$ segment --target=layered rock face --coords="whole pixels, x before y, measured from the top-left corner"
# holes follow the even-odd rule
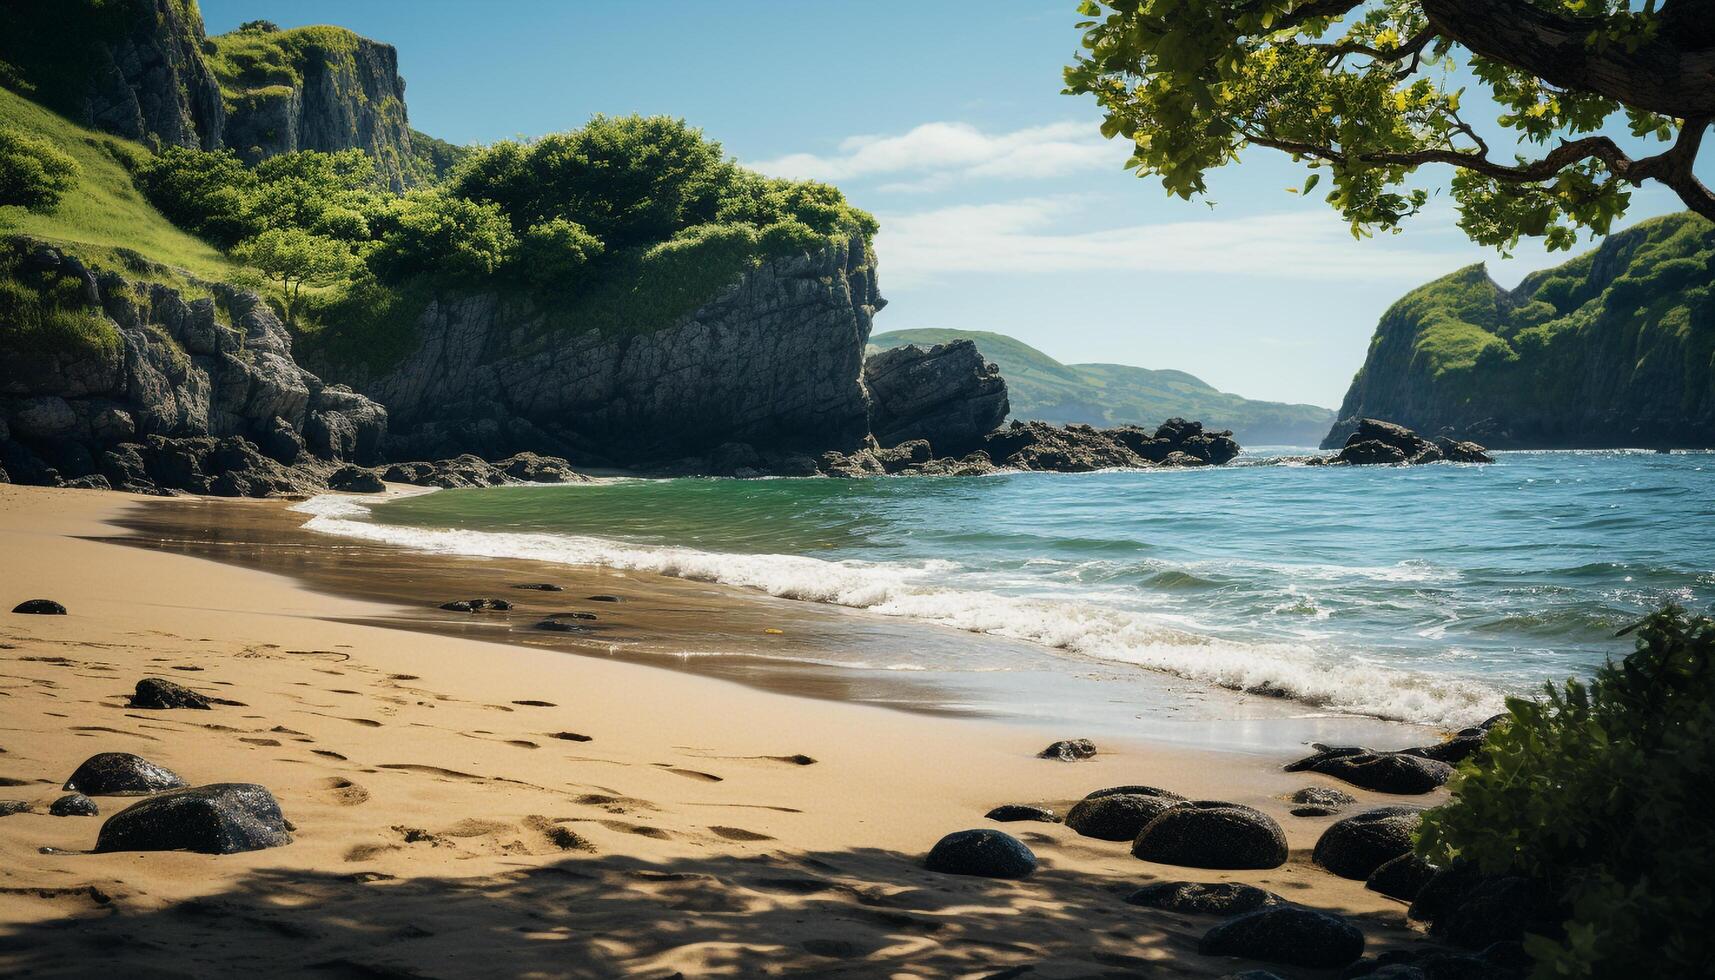
[[[314,39],[290,46],[296,79],[284,85],[259,85],[232,94],[222,142],[250,162],[298,150],[336,151],[361,148],[375,161],[377,172],[397,191],[405,187],[404,161],[413,153],[405,103],[405,83],[398,73],[395,47],[340,31],[324,29],[326,40]]]
[[[354,367],[341,373],[354,387],[389,407],[393,456],[407,458],[473,453],[491,458],[526,450],[571,456],[579,462],[636,464],[702,454],[728,442],[770,451],[857,448],[869,437],[869,400],[863,381],[863,355],[874,313],[885,304],[877,289],[873,253],[859,235],[820,252],[767,261],[698,309],[668,327],[650,332],[627,332],[624,325],[578,333],[553,332],[541,311],[482,294],[432,303],[417,325],[417,346],[401,363],[378,375]]]
[[[995,364],[986,361],[972,341],[963,339],[926,348],[912,345],[885,350],[868,358],[862,372],[872,400],[870,428],[881,447],[890,448],[911,440],[926,440],[942,455],[959,456],[981,447],[984,435],[1000,427],[1010,410],[1006,383]]]
[[[194,6],[173,0],[146,0],[133,4],[135,16],[109,42],[96,46],[97,57],[85,103],[85,123],[140,142],[152,135],[165,144],[207,149],[219,147],[225,116],[219,85],[200,54],[203,26]]]
[[[1476,441],[1493,448],[1694,448],[1715,446],[1715,243],[1715,225],[1683,213],[1645,222],[1607,237],[1600,247],[1559,267],[1528,275],[1515,290],[1502,289],[1477,265],[1415,290],[1386,312],[1322,448],[1340,448],[1362,418],[1385,418],[1429,435]]]
[[[186,299],[174,288],[91,270],[53,247],[16,238],[3,246],[9,276],[31,293],[71,298],[93,329],[118,341],[89,343],[21,341],[13,349],[0,349],[0,467],[16,482],[110,486],[147,491],[171,488],[244,495],[286,492],[318,483],[314,477],[339,461],[378,462],[388,419],[382,406],[341,386],[327,384],[294,363],[290,333],[257,294],[214,285],[215,298]],[[292,465],[307,468],[301,475],[286,472]]]

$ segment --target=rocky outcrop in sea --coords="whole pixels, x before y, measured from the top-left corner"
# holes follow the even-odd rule
[[[871,354],[863,364],[863,378],[871,399],[870,428],[880,446],[888,449],[915,440],[927,441],[945,456],[960,456],[981,448],[987,434],[1001,427],[1010,411],[1006,381],[995,364],[986,360],[971,340],[962,339],[926,348],[912,344]]]

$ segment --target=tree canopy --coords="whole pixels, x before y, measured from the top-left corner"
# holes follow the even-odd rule
[[[1424,164],[1453,166],[1452,193],[1465,233],[1480,243],[1510,247],[1521,237],[1542,237],[1550,248],[1570,248],[1580,227],[1603,234],[1628,205],[1632,188],[1651,180],[1669,188],[1693,211],[1715,220],[1715,193],[1692,172],[1701,142],[1715,115],[1715,2],[1708,0],[1214,0],[1083,0],[1083,50],[1066,72],[1067,92],[1094,95],[1105,113],[1104,135],[1124,137],[1136,146],[1128,166],[1186,199],[1206,192],[1205,175],[1253,145],[1281,150],[1310,165],[1306,194],[1328,173],[1327,199],[1359,232],[1395,228],[1426,205],[1429,193],[1410,178]],[[1501,109],[1487,132],[1463,114],[1462,95],[1474,83]],[[1661,145],[1659,152],[1637,155],[1601,131],[1621,121],[1637,140]]]

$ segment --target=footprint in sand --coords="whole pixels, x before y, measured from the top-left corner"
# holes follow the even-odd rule
[[[364,787],[344,777],[334,776],[321,781],[327,793],[326,798],[337,805],[346,806],[357,806],[370,800],[370,794]]]
[[[707,782],[722,782],[725,778],[710,773],[675,767],[670,764],[656,763],[655,765],[671,773],[684,777]]]
[[[771,836],[747,830],[742,828],[723,826],[710,826],[709,830],[721,838],[732,841],[749,842],[775,840]]]
[[[440,767],[417,764],[382,764],[379,768],[388,770],[405,771],[459,779],[482,781],[484,777],[474,774]]]
[[[596,850],[593,843],[572,831],[541,815],[529,815],[522,821],[526,827],[541,834],[552,844],[561,850],[592,852]]]
[[[348,761],[348,757],[337,752],[323,749],[312,749],[311,751],[315,754],[325,757],[341,761]]]

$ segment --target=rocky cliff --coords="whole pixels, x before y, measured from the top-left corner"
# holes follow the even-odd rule
[[[911,440],[927,440],[942,456],[961,456],[981,447],[985,436],[1001,426],[1009,412],[1008,385],[995,364],[987,361],[971,340],[963,339],[926,348],[910,344],[872,354],[864,364],[864,379],[871,396],[871,429],[880,446],[890,448]]]
[[[210,296],[187,296],[185,290],[206,288],[197,283],[176,287],[148,281],[167,272],[138,258],[128,275],[94,270],[52,246],[17,237],[0,244],[0,475],[15,482],[108,486],[147,491],[172,488],[237,495],[263,495],[312,487],[341,461],[378,462],[388,419],[381,406],[340,386],[327,384],[295,364],[289,332],[256,294],[213,284]]]
[[[430,303],[415,325],[409,353],[386,369],[330,365],[327,370],[389,408],[392,453],[397,459],[470,452],[493,457],[524,450],[562,454],[587,463],[638,463],[704,454],[724,443],[743,443],[765,451],[813,451],[854,448],[869,438],[869,398],[862,379],[863,356],[874,313],[886,303],[878,293],[873,252],[856,234],[819,252],[767,259],[696,310],[657,330],[619,322],[577,331],[554,328],[551,315],[529,302],[490,293],[442,297]]]
[[[0,4],[0,59],[14,76],[7,85],[20,88],[71,119],[134,140],[210,149],[220,146],[225,116],[219,84],[203,57],[204,30],[199,11],[191,0],[117,0],[100,4],[87,0],[7,0]]]
[[[1362,417],[1385,418],[1428,434],[1474,440],[1492,448],[1715,447],[1715,226],[1689,213],[1654,219],[1608,237],[1599,248],[1556,268],[1532,274],[1510,292],[1494,282],[1482,266],[1473,266],[1429,284],[1401,299],[1384,315],[1324,448],[1341,446]]]
[[[263,21],[210,39],[193,0],[0,0],[0,80],[79,122],[135,140],[207,149],[232,148],[249,162],[294,150],[363,150],[376,160],[377,172],[397,191],[438,168],[428,146],[423,155],[414,147],[394,48],[340,28],[319,26],[282,31]]]
[[[284,31],[260,24],[208,39],[209,62],[220,82],[228,114],[221,141],[249,162],[297,150],[337,151],[360,148],[375,160],[377,172],[397,191],[409,183],[415,155],[405,105],[405,82],[399,75],[396,48],[335,27],[310,27]]]

